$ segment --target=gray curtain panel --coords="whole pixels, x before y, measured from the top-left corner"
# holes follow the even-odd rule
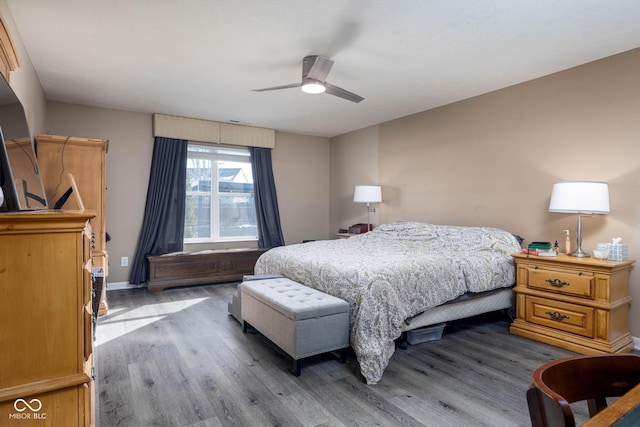
[[[183,250],[186,186],[186,169],[188,141],[161,137],[155,137],[152,162],[144,216],[135,256],[132,265],[129,282],[136,285],[147,282],[148,268],[146,256],[164,254]]]
[[[284,239],[282,233],[277,198],[275,183],[272,170],[271,149],[254,147],[249,147],[252,165],[252,171],[254,183],[254,192],[260,248],[270,248],[284,245]]]

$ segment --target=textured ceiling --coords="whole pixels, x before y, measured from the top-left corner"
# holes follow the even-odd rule
[[[6,0],[48,100],[150,113],[161,113],[221,121],[232,121],[289,132],[330,137],[509,86],[638,47],[640,47],[640,1],[636,0],[374,0],[276,1],[254,0]],[[327,81],[365,97],[358,105],[330,95],[307,95],[297,88],[257,93],[253,89],[300,82],[302,58],[307,55],[324,55],[336,60]]]

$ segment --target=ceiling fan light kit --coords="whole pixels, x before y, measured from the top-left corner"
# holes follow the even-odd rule
[[[316,94],[325,93],[326,89],[325,85],[321,82],[308,78],[304,78],[302,83],[301,90],[306,93],[312,94]]]
[[[325,81],[334,61],[324,56],[308,56],[303,59],[302,75],[302,79],[301,83],[285,85],[253,90],[259,92],[284,89],[297,87],[301,87],[302,91],[313,94],[326,93],[332,95],[357,103],[361,102],[364,98],[356,94],[336,86],[330,84]]]

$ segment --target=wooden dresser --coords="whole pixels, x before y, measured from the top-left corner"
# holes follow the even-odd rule
[[[38,162],[45,192],[51,208],[69,187],[67,177],[69,173],[73,174],[85,208],[95,210],[96,216],[92,223],[92,227],[95,234],[95,247],[92,251],[93,268],[101,270],[101,280],[105,282],[108,275],[108,254],[106,250],[106,154],[108,150],[108,141],[97,139],[80,138],[54,135],[37,135],[36,140]],[[99,311],[101,315],[107,313],[106,286],[102,286]]]
[[[633,341],[628,328],[630,298],[629,293],[629,275],[634,261],[603,261],[592,258],[580,258],[563,255],[555,257],[543,257],[514,254],[517,270],[517,284],[514,290],[517,297],[517,316],[510,328],[511,333],[584,354],[630,352],[633,347]]]
[[[92,245],[90,220],[95,212],[71,213],[40,211],[38,212],[0,213],[0,426],[95,426],[93,347],[93,322],[91,310],[91,282],[90,249]]]

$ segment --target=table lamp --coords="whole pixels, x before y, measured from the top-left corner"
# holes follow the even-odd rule
[[[358,203],[366,203],[367,209],[367,230],[371,231],[370,213],[373,212],[375,213],[375,208],[372,208],[370,204],[373,203],[379,203],[382,201],[381,196],[381,187],[373,185],[355,185],[354,196],[353,202]]]
[[[581,248],[582,238],[582,225],[581,218],[584,216],[592,216],[596,214],[609,214],[609,199],[608,184],[605,182],[587,181],[566,181],[554,183],[549,208],[549,212],[563,213],[578,213],[576,233],[577,250],[569,255],[577,257],[587,257],[591,256],[583,252]]]

